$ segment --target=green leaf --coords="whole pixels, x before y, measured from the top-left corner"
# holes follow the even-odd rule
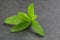
[[[34,32],[42,36],[46,35],[45,34],[44,29],[43,31],[41,24],[40,26],[38,22],[34,20],[33,22],[32,20],[32,27],[31,27]]]
[[[36,19],[37,19],[38,16],[36,15],[35,14],[33,19],[32,17],[32,21]]]
[[[18,12],[18,15],[21,16],[28,18],[29,18],[25,12]]]
[[[34,17],[34,4],[32,2],[28,7],[28,14],[31,19]]]
[[[21,17],[22,20],[29,20],[29,16],[24,12],[18,12],[18,16]]]
[[[21,22],[20,18],[16,15],[14,16],[12,16],[5,19],[5,23],[9,24],[13,24],[13,25],[17,24]]]
[[[5,23],[10,24],[11,24],[15,25],[20,23],[24,21],[25,20],[29,20],[29,17],[23,12],[19,12],[18,15],[12,16],[5,19]]]
[[[25,21],[13,27],[10,31],[13,32],[17,32],[22,31],[28,27],[29,27],[30,22],[29,21]]]

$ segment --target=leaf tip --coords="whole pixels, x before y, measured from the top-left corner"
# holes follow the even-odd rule
[[[44,37],[45,35],[45,31],[44,34],[42,34],[40,35]]]
[[[15,32],[15,30],[11,29],[10,32]]]
[[[6,23],[8,23],[8,20],[6,19],[3,21]]]

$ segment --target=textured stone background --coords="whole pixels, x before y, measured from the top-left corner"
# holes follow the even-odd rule
[[[0,40],[60,40],[60,0],[0,0]],[[39,23],[41,23],[42,26],[46,32],[45,38],[44,36],[43,38],[33,33],[28,29],[22,32],[16,33],[10,33],[9,31],[11,27],[9,26],[11,25],[5,25],[4,23],[4,19],[10,16],[14,15],[19,11],[23,11],[27,13],[27,6],[31,3],[33,2],[35,5],[35,11],[39,17],[38,19]]]

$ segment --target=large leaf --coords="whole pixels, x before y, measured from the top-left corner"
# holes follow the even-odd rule
[[[17,15],[14,16],[12,16],[5,19],[5,23],[9,24],[13,24],[14,25],[19,23],[23,21],[21,20],[20,19]]]
[[[13,32],[17,32],[22,31],[28,27],[30,23],[29,21],[25,21],[13,27],[10,31]]]
[[[23,12],[19,12],[18,15],[12,16],[5,19],[5,23],[10,24],[11,24],[15,25],[24,21],[25,20],[29,20],[29,17]]]
[[[38,22],[34,20],[33,22],[32,20],[32,27],[31,27],[34,32],[42,36],[46,35],[45,34],[45,33],[41,26]]]
[[[34,17],[34,4],[32,2],[28,7],[28,14],[31,19]]]

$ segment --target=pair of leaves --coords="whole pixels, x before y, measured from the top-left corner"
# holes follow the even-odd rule
[[[35,32],[36,33],[42,36],[46,35],[45,34],[44,31],[41,26],[42,25],[38,25],[40,24],[35,20],[37,17],[34,13],[34,4],[32,2],[28,7],[28,15],[27,17],[26,13],[22,12],[18,12],[18,14],[14,16],[8,17],[5,21],[5,23],[10,24],[16,25],[13,27],[12,28],[10,31],[13,32],[17,32],[21,31],[25,29],[29,26],[30,23],[32,23],[32,27],[31,27]]]

